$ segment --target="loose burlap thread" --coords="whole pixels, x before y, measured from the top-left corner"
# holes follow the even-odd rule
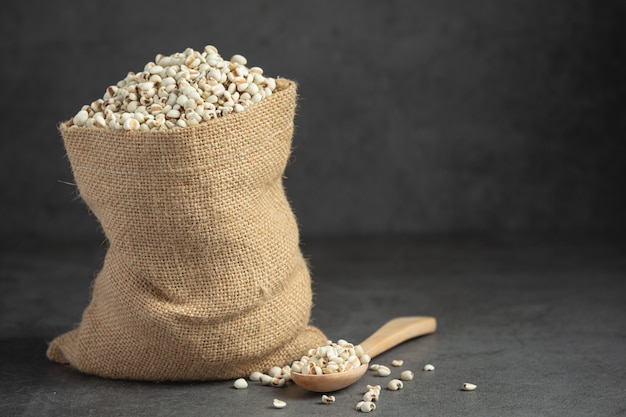
[[[289,362],[305,354],[308,349],[325,344],[327,337],[310,323],[312,300],[311,277],[300,249],[297,223],[285,193],[282,178],[291,150],[297,95],[296,83],[282,79],[277,92],[240,113],[230,114],[199,126],[155,132],[129,132],[104,129],[68,127],[67,121],[59,126],[80,196],[99,221],[109,243],[104,262],[93,284],[92,294],[78,327],[53,339],[46,354],[53,361],[68,364],[83,372],[109,378],[159,381],[232,379]]]

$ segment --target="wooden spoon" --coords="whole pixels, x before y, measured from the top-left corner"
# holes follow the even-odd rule
[[[410,339],[435,332],[436,328],[436,321],[435,317],[419,316],[410,316],[408,317],[401,317],[390,320],[360,344],[363,348],[364,352],[372,358]],[[304,374],[292,372],[291,378],[297,385],[307,390],[317,392],[332,392],[346,387],[354,383],[364,375],[369,365],[364,364],[359,367],[348,371],[319,375]]]

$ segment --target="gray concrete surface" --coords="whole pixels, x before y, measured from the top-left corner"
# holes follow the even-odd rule
[[[626,267],[625,241],[590,236],[582,238],[434,236],[428,237],[303,239],[303,251],[311,260],[316,296],[312,319],[333,339],[361,340],[390,318],[406,315],[434,315],[440,322],[437,333],[409,341],[374,359],[384,364],[400,357],[417,375],[401,392],[383,391],[374,416],[620,416],[625,414],[626,342],[626,308],[624,303]],[[320,395],[308,393],[295,386],[273,388],[252,384],[246,391],[232,389],[232,381],[170,384],[104,380],[45,360],[46,342],[76,324],[89,298],[90,281],[102,260],[104,248],[90,241],[79,245],[44,245],[7,249],[0,252],[0,413],[3,417],[58,416],[348,416],[359,415],[353,408],[367,385],[389,380],[368,374],[354,386],[336,393],[337,401],[332,405],[321,404]],[[286,400],[288,407],[279,411],[271,407],[273,397]],[[459,390],[463,382],[475,383],[479,388],[471,393]],[[437,370],[427,373],[420,370],[425,363],[433,363]]]

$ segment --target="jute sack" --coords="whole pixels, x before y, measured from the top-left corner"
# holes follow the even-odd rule
[[[298,227],[283,187],[282,178],[290,152],[297,95],[295,83],[282,79],[277,92],[243,111],[218,118],[205,125],[159,132],[130,132],[105,129],[68,127],[66,123],[59,126],[80,195],[99,221],[108,241],[107,255],[93,285],[91,299],[78,327],[54,339],[46,352],[50,360],[69,364],[83,372],[110,378],[161,381],[231,379],[290,362],[328,340],[322,332],[309,324],[312,304],[311,276],[300,249]]]

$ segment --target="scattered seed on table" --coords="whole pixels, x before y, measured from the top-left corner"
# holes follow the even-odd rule
[[[248,384],[246,380],[243,378],[239,378],[234,381],[234,387],[237,389],[244,389],[248,388]]]
[[[287,403],[279,399],[274,399],[273,402],[273,406],[278,409],[281,409],[286,407]]]
[[[273,377],[270,383],[271,386],[276,387],[281,387],[285,385],[286,381],[286,379],[284,378]]]
[[[363,396],[362,400],[366,402],[368,401],[373,402],[379,401],[378,400],[380,396],[381,386],[379,385],[371,385],[367,384],[367,390]]]
[[[380,376],[385,377],[390,375],[391,373],[391,369],[383,365],[380,365],[376,371],[378,376]]]
[[[379,398],[379,392],[370,390],[365,393],[362,398],[363,401],[376,402]]]
[[[331,404],[335,402],[335,396],[329,395],[331,396],[326,395],[322,395],[322,402],[325,404]]]
[[[423,370],[426,371],[434,371],[435,369],[435,367],[431,364],[426,364],[425,366],[424,364]]]
[[[406,370],[402,372],[401,371],[400,378],[401,380],[408,381],[413,380],[414,377],[414,373],[410,370]]]
[[[367,401],[362,401],[358,403],[361,405],[358,409],[358,410],[365,413],[368,413],[375,410],[377,405],[373,402]]]
[[[392,391],[401,390],[403,387],[403,382],[397,379],[393,379],[388,383],[387,388],[387,389]]]
[[[474,384],[470,383],[464,383],[462,386],[462,390],[467,391],[472,391],[476,389],[478,387]]]

